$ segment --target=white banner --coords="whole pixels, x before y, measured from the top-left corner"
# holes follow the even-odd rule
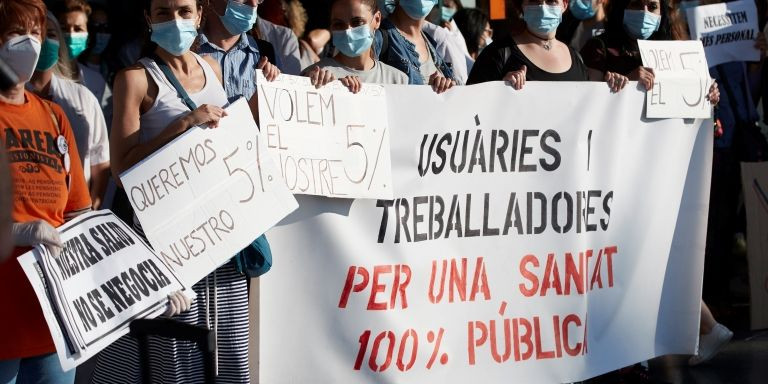
[[[758,163],[741,163],[741,169],[743,193],[746,208],[747,224],[747,239],[750,291],[751,329],[755,330],[768,328],[768,161]]]
[[[226,262],[234,255],[297,207],[296,201],[287,189],[271,156],[266,151],[266,144],[255,123],[247,103],[242,98],[226,109],[227,114],[215,129],[192,128],[143,161],[121,175],[123,185],[150,244],[169,268],[177,274],[186,286],[192,285]]]
[[[129,323],[137,318],[154,317],[165,311],[168,293],[182,289],[183,285],[140,237],[109,211],[99,211],[80,216],[59,228],[60,236],[64,247],[60,255],[54,256],[46,248],[38,248],[25,254],[18,259],[39,300],[63,369],[68,370],[84,362],[128,332]]]
[[[700,41],[659,41],[637,40],[644,66],[652,68],[654,72],[654,86],[647,94],[646,101],[646,118],[710,118],[712,113],[712,107],[707,98],[712,80],[709,75],[706,58]]]
[[[497,82],[457,88],[438,96],[427,87],[387,87],[392,133],[394,200],[332,200],[301,196],[299,209],[269,232],[272,250],[283,257],[261,281],[260,382],[265,383],[426,383],[508,382],[557,383],[578,381],[666,353],[693,353],[697,339],[712,136],[710,121],[642,120],[644,94],[631,88],[614,95],[598,83],[530,83],[520,92]]]
[[[279,162],[281,174],[288,188],[295,194],[303,194],[347,198],[392,198],[392,182],[390,156],[390,136],[387,121],[387,107],[384,88],[380,85],[364,84],[358,94],[353,94],[337,80],[318,89],[312,86],[309,77],[282,75],[274,81],[268,83],[261,72],[257,72],[258,95],[260,124],[263,128],[269,150]]]
[[[748,1],[738,1],[694,7],[687,10],[687,19],[691,38],[702,42],[709,66],[712,67],[724,63],[734,61],[760,61],[760,51],[754,46],[759,33],[757,11],[754,0]]]

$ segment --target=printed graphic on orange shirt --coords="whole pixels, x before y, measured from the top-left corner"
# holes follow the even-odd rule
[[[30,202],[34,204],[54,204],[60,199],[62,180],[37,176],[43,173],[53,172],[61,174],[65,172],[56,143],[56,139],[51,133],[47,132],[29,129],[20,129],[4,128],[2,137],[8,156],[8,162],[18,170],[14,176],[14,199],[19,202]]]

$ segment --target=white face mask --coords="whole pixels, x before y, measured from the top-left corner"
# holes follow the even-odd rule
[[[21,35],[13,38],[7,41],[0,49],[0,56],[17,75],[20,82],[26,82],[30,80],[38,61],[41,49],[41,43],[34,37],[30,35]]]

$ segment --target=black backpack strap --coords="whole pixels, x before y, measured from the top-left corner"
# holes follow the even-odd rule
[[[176,90],[179,96],[187,107],[191,110],[195,110],[197,106],[180,83],[166,62],[157,55],[153,54],[151,58],[154,60],[167,79],[173,86]]]

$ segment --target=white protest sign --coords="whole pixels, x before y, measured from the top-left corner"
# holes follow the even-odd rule
[[[644,93],[630,89],[616,95],[593,83],[528,83],[521,92],[496,82],[454,89],[440,96],[427,87],[387,87],[392,133],[394,200],[327,200],[300,196],[300,208],[269,232],[272,250],[286,256],[260,281],[260,382],[265,383],[488,383],[495,382],[558,383],[578,381],[666,353],[693,353],[697,340],[709,173],[707,155],[712,149],[711,125],[679,119],[642,120]]]
[[[136,319],[156,316],[165,311],[168,293],[183,289],[182,284],[140,237],[109,211],[99,211],[80,216],[59,228],[60,236],[64,247],[60,255],[54,256],[44,248],[36,248],[18,259],[39,300],[63,369],[68,370],[87,360],[128,332],[129,323]]]
[[[247,103],[242,98],[226,109],[228,115],[220,121],[218,129],[192,128],[143,161],[121,175],[123,185],[150,244],[170,269],[174,271],[185,285],[191,286],[221,265],[297,207],[296,201],[284,185],[276,165],[266,150],[266,144],[259,132]]]
[[[747,218],[747,239],[750,291],[751,329],[755,330],[768,328],[768,161],[758,163],[741,163],[742,182]]]
[[[337,80],[318,89],[312,86],[309,77],[281,75],[275,81],[267,82],[261,72],[257,72],[257,84],[260,124],[263,128],[269,150],[279,162],[281,174],[287,186],[293,193],[348,198],[392,198],[392,190],[390,155],[390,138],[384,89],[381,85],[364,84],[358,94],[353,94]]]
[[[702,41],[708,64],[711,67],[724,63],[734,61],[760,61],[760,52],[755,46],[755,41],[759,32],[756,6],[754,1],[739,1],[694,7],[687,10],[687,18],[691,38]]]
[[[654,69],[654,86],[647,94],[646,103],[646,118],[711,118],[712,108],[707,98],[711,83],[706,59],[701,41],[659,41],[637,40],[644,66]]]

